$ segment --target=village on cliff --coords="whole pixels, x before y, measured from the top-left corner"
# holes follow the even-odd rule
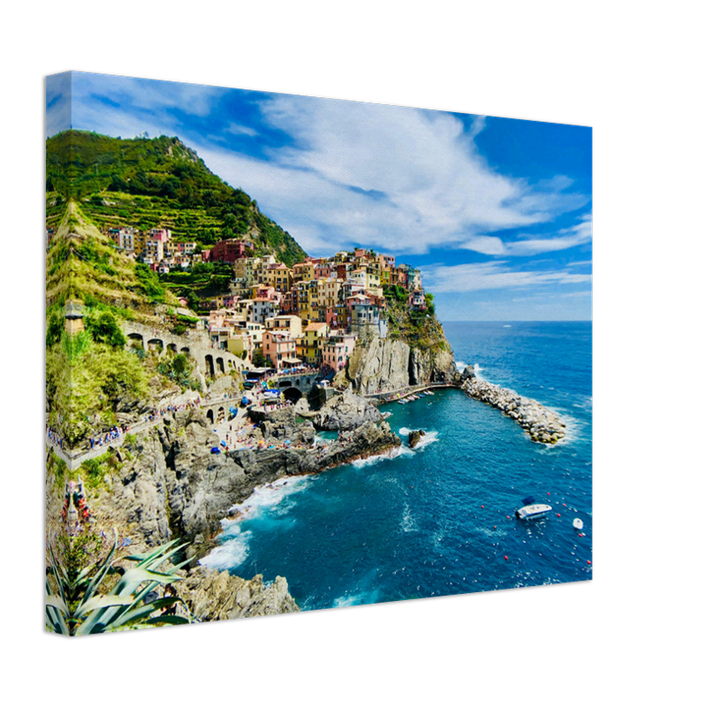
[[[338,371],[346,365],[358,339],[364,336],[386,337],[388,330],[386,292],[395,293],[412,312],[433,311],[432,296],[424,293],[420,270],[405,264],[395,264],[395,257],[360,248],[350,252],[341,251],[330,258],[307,258],[291,267],[277,260],[273,254],[256,256],[253,242],[239,238],[222,240],[208,250],[198,250],[196,243],[174,241],[170,229],[151,229],[145,233],[131,228],[109,229],[108,235],[123,252],[161,274],[169,273],[172,268],[188,269],[201,262],[233,263],[235,275],[228,293],[199,302],[200,325],[209,335],[213,347],[228,351],[250,365],[267,365],[280,370],[305,365]],[[187,300],[180,297],[180,304],[187,307]]]

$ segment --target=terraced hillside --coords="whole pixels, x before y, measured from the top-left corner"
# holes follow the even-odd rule
[[[224,238],[243,237],[252,240],[258,253],[274,253],[278,259],[290,266],[302,260],[306,254],[292,237],[273,221],[260,212],[255,202],[241,189],[234,189],[210,171],[196,153],[175,137],[120,139],[72,129],[48,138],[46,147],[47,225],[56,228],[67,201],[73,199],[82,205],[87,216],[102,230],[113,227],[131,226],[143,230],[155,227],[170,228],[177,241],[194,241],[207,247]]]
[[[146,266],[137,264],[118,249],[87,217],[83,208],[70,200],[64,207],[64,211],[54,216],[55,230],[46,257],[46,299],[48,308],[63,304],[67,299],[81,300],[89,304],[101,303],[120,311],[124,318],[153,317],[155,303],[174,303],[175,298],[164,289],[154,273]]]

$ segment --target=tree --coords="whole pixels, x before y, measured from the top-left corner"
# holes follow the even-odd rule
[[[87,317],[86,327],[95,342],[106,344],[114,348],[120,348],[125,346],[126,340],[123,333],[112,314],[109,312],[102,312],[97,318]]]

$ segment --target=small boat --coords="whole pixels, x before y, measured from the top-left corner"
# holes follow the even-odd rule
[[[573,521],[573,527],[577,530],[582,530],[584,526],[583,521],[579,518],[575,518]]]
[[[542,516],[552,510],[552,506],[545,504],[533,504],[529,505],[526,505],[515,511],[516,517],[523,520]]]

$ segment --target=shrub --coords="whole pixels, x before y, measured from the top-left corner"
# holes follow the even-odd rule
[[[82,534],[78,536],[60,538],[60,562],[53,547],[49,546],[50,562],[46,574],[46,630],[66,635],[83,635],[138,628],[153,625],[190,623],[192,620],[171,613],[180,599],[176,596],[152,598],[154,588],[169,584],[181,578],[175,572],[190,561],[171,566],[168,572],[159,572],[158,567],[186,545],[177,545],[177,539],[147,553],[125,557],[136,565],[122,574],[107,593],[101,594],[102,584],[120,571],[113,565],[117,546],[117,534],[112,548],[104,560],[93,563],[90,558],[100,550],[101,542],[97,535]]]

